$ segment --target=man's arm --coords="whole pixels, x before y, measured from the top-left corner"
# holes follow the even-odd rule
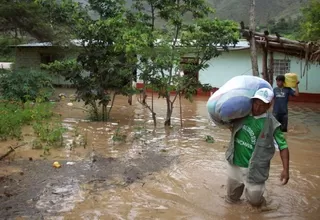
[[[286,185],[288,183],[289,179],[289,150],[290,149],[286,148],[282,150],[280,150],[280,155],[282,162],[283,166],[283,170],[281,174],[281,178],[280,179],[282,183],[282,185]]]
[[[231,120],[229,125],[228,128],[232,133],[233,129],[233,128],[235,124],[240,122],[240,121],[244,119],[245,118],[238,118],[240,119],[235,119]]]
[[[275,130],[274,137],[279,147],[281,160],[282,160],[283,168],[283,172],[282,170],[280,179],[283,185],[285,185],[288,183],[289,179],[289,152],[287,143],[285,138],[283,132],[282,133],[279,127]]]
[[[295,88],[295,91],[291,90],[293,91],[293,94],[292,95],[297,97],[298,95],[299,97],[299,89],[298,84],[301,82],[298,81]]]

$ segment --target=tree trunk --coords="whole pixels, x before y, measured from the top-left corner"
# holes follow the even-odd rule
[[[258,64],[257,57],[257,52],[255,38],[253,33],[255,32],[255,25],[256,27],[255,20],[255,0],[251,0],[250,11],[250,28],[249,26],[250,34],[250,42],[251,58],[253,75],[255,76],[259,76]]]
[[[151,108],[152,116],[154,124],[154,128],[156,128],[156,113],[154,111],[154,95],[153,86],[152,89],[151,94],[152,92],[151,96],[152,94],[151,101]]]
[[[128,104],[131,105],[132,105],[132,96],[133,96],[131,92],[129,95],[128,93]],[[133,76],[131,76],[130,82],[130,86],[133,90],[133,87],[135,90],[136,88],[134,88],[133,82]]]
[[[117,93],[115,91],[112,97],[111,104],[111,105],[107,113],[107,117],[108,121],[110,118],[110,114],[112,109],[114,105],[114,103],[116,96]]]
[[[95,120],[99,120],[99,111],[95,101],[92,101],[91,104],[92,109],[94,117],[95,117]]]
[[[180,113],[180,121],[181,129],[183,127],[182,112],[182,105],[181,100],[182,102],[181,97],[181,92],[179,92],[179,99]]]
[[[102,106],[102,121],[105,121],[106,115],[106,106],[104,103]]]
[[[167,109],[166,119],[164,123],[165,126],[171,126],[171,117],[173,109],[173,107],[170,100],[170,95],[167,91],[166,97]]]
[[[145,105],[146,105],[146,97],[147,99],[146,90],[146,82],[147,81],[143,80],[143,93],[142,104]]]

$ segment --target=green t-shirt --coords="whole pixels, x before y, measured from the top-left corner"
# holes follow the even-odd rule
[[[234,151],[234,164],[241,167],[248,168],[250,159],[252,155],[258,138],[263,128],[266,117],[264,116],[255,117],[253,116],[247,116],[244,120],[242,128],[237,132],[235,136]],[[274,133],[274,138],[278,145],[280,150],[282,150],[288,147],[284,135],[278,127]]]

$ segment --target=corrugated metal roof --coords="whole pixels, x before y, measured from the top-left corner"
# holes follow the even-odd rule
[[[48,42],[44,42],[42,43],[29,43],[25,44],[13,45],[10,47],[51,47],[52,45],[52,43]]]

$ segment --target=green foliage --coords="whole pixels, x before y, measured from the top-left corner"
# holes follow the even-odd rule
[[[92,8],[98,10],[101,15],[101,19],[97,20],[86,19],[76,14],[72,16],[75,28],[74,30],[76,34],[81,40],[82,49],[76,60],[70,60],[62,62],[56,62],[46,67],[50,72],[62,75],[76,86],[77,92],[77,96],[85,102],[85,105],[90,105],[92,109],[94,119],[104,121],[109,119],[113,102],[117,94],[128,95],[135,93],[131,86],[133,75],[137,61],[137,56],[131,51],[125,49],[122,45],[127,37],[126,33],[129,31],[129,21],[125,16],[125,10],[123,4],[110,0],[103,1],[92,1]],[[111,108],[108,108],[109,103],[111,103]]]
[[[303,15],[303,19],[301,25],[301,38],[302,40],[311,41],[319,41],[320,39],[320,1],[318,0],[310,0],[308,5],[304,8],[302,10]]]
[[[283,36],[291,39],[295,39],[307,41],[319,41],[320,31],[320,2],[317,0],[307,0],[310,2],[306,6],[301,9],[301,15],[294,18],[289,17],[287,18],[282,18],[278,20],[269,20],[267,26],[260,26],[257,30],[268,30],[272,34],[278,33]]]
[[[300,25],[300,23],[301,17],[293,18],[293,19],[289,17],[288,19],[282,18],[281,19],[277,21],[273,20],[268,21],[268,23],[266,27],[262,26],[259,27],[259,30],[263,30],[261,31],[268,30],[272,34],[278,33],[284,37],[295,38],[299,37],[298,36]]]
[[[63,0],[59,1],[55,0],[22,0],[18,1],[6,0],[0,0],[0,17],[1,31],[9,33],[14,32],[18,32],[22,35],[26,35],[26,33],[40,41],[56,42],[69,40],[72,35],[73,37],[73,28],[72,15],[75,13],[81,14],[85,17],[88,16],[87,12],[77,3],[71,0]]]
[[[35,102],[37,103],[29,102],[24,103],[13,101],[9,101],[1,99],[0,102],[0,141],[4,141],[10,138],[22,139],[22,127],[27,125],[31,125],[37,137],[33,142],[33,149],[43,149],[45,155],[50,153],[50,147],[59,147],[63,146],[63,133],[67,130],[62,126],[60,117],[54,117],[53,110],[53,103]]]
[[[211,92],[213,88],[210,84],[202,84],[202,89],[201,87],[202,91],[207,92]]]
[[[87,19],[76,13],[72,16],[75,34],[81,39],[82,50],[76,60],[72,60],[61,62],[56,62],[46,67],[51,73],[59,73],[74,83],[77,89],[77,96],[83,100],[85,104],[91,106],[93,115],[97,119],[108,120],[111,108],[106,107],[113,102],[116,94],[131,95],[137,92],[130,87],[136,67],[142,72],[141,79],[167,101],[167,116],[165,124],[169,126],[173,108],[177,96],[183,94],[185,98],[191,100],[197,89],[203,87],[196,76],[199,71],[208,67],[208,61],[220,55],[220,48],[226,50],[230,44],[236,43],[239,37],[238,25],[232,21],[213,19],[213,9],[209,7],[205,0],[160,1],[150,0],[134,0],[134,12],[127,10],[123,1],[103,0],[105,1],[90,0],[91,8],[100,14],[100,19],[96,20]],[[197,63],[181,63],[182,57],[192,57]],[[161,19],[165,24],[162,30],[155,25],[155,19]],[[184,16],[192,16],[193,23],[185,21]],[[181,71],[189,73],[182,77],[179,73]],[[177,93],[174,97],[170,97],[171,92]],[[102,112],[102,118],[98,112]]]
[[[132,29],[135,36],[134,41],[129,37],[124,45],[127,51],[137,51],[141,56],[138,68],[140,69],[141,73],[140,77],[149,87],[158,92],[159,96],[165,98],[167,103],[167,115],[165,125],[170,126],[173,107],[178,95],[182,94],[191,101],[198,88],[202,87],[198,79],[197,74],[199,71],[208,67],[208,61],[220,55],[219,47],[226,50],[230,44],[235,44],[239,39],[238,25],[232,21],[215,19],[211,19],[214,10],[203,0],[186,1],[169,1],[137,0],[135,6],[140,13],[136,20],[133,20],[134,25]],[[154,20],[161,18],[164,22],[164,29],[158,29],[155,25]],[[184,15],[192,16],[193,23],[185,21]],[[187,62],[181,63],[183,57],[192,58]],[[182,70],[185,73],[184,77],[179,74]],[[171,92],[177,93],[174,97],[170,96]],[[148,8],[152,9],[150,14]],[[148,25],[141,25],[146,23]]]
[[[32,121],[36,120],[40,120],[47,119],[51,118],[53,114],[52,111],[52,104],[48,103],[36,103],[36,104],[29,102],[24,103],[20,102],[10,101],[1,99],[0,102],[0,140],[6,140],[9,138],[16,138],[21,139],[21,130],[23,125],[29,125]]]
[[[73,14],[77,14],[77,16],[82,17],[88,18],[88,14],[86,10],[78,3],[77,3],[72,0],[63,0],[59,1],[53,0],[33,0],[41,10],[41,16],[43,16],[45,20],[46,26],[50,26],[51,30],[53,33],[51,42],[60,43],[69,42],[70,39],[77,37],[74,32],[75,25],[72,18]]]
[[[35,121],[33,125],[33,129],[35,133],[38,137],[40,141],[40,142],[37,143],[45,143],[45,146],[56,146],[60,147],[63,146],[63,134],[66,130],[67,129],[62,126],[61,122],[52,122],[48,123],[48,121]]]
[[[99,14],[102,19],[106,19],[112,17],[114,17],[122,13],[123,9],[124,9],[123,6],[124,5],[126,1],[122,0],[112,1],[114,0],[88,0],[89,3],[91,7],[91,9],[99,13]]]
[[[38,71],[31,70],[29,71],[18,70],[11,72],[7,72],[0,74],[0,93],[5,99],[12,100],[17,100],[25,102],[28,100],[31,101],[43,101],[47,100],[52,95],[53,89],[51,82],[51,77],[47,73]]]
[[[0,35],[0,61],[5,62],[13,62],[15,60],[14,57],[14,49],[9,47],[11,46],[9,45],[13,45],[17,42],[15,40],[11,39],[8,37],[1,37]]]
[[[127,137],[127,136],[128,135],[122,134],[121,129],[119,126],[114,133],[112,137],[112,141],[115,142],[125,142]]]
[[[209,143],[215,143],[215,141],[213,137],[209,135],[207,135],[205,139],[206,142]]]

